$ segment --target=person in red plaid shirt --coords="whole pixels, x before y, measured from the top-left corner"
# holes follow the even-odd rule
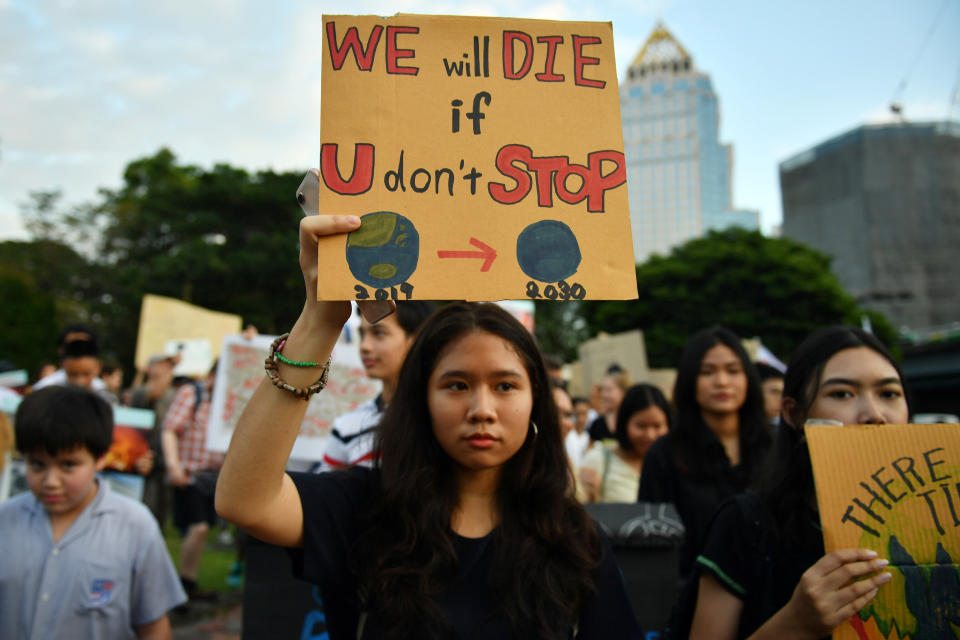
[[[183,537],[180,553],[179,572],[185,590],[190,598],[198,597],[196,581],[197,573],[209,528],[215,524],[214,494],[217,473],[222,463],[223,454],[206,449],[206,433],[210,409],[210,396],[216,370],[216,363],[203,384],[184,383],[178,389],[163,421],[162,443],[167,473],[167,481],[173,488],[174,522]]]

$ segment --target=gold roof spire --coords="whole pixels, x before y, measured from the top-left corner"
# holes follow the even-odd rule
[[[663,68],[674,67],[675,62],[682,68],[689,69],[692,65],[692,58],[686,50],[667,29],[662,22],[658,22],[653,31],[640,51],[631,63],[631,67],[641,66],[639,67]]]

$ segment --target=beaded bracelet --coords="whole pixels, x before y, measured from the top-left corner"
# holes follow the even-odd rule
[[[274,341],[277,346],[275,347],[273,352],[276,359],[285,364],[296,367],[307,368],[320,367],[321,363],[306,361],[297,361],[286,358],[282,353],[282,349],[285,345],[288,333]],[[278,339],[280,343],[276,343]]]
[[[289,335],[287,333],[280,336],[271,344],[270,351],[265,361],[265,371],[272,384],[279,389],[287,391],[306,401],[314,394],[320,391],[326,386],[331,362],[330,358],[324,363],[320,378],[309,387],[301,388],[294,387],[280,378],[277,365],[278,361],[298,367],[306,367],[321,366],[317,363],[311,363],[292,361],[282,357],[279,351]]]

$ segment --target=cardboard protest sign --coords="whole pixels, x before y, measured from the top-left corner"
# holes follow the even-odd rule
[[[444,16],[399,15],[387,18],[372,16],[323,16],[323,30],[319,212],[360,215],[363,225],[352,234],[321,239],[319,299],[632,299],[637,297],[618,91],[611,24]]]
[[[366,377],[359,354],[359,335],[353,326],[347,325],[334,349],[327,385],[323,391],[312,397],[290,458],[308,461],[318,461],[322,459],[327,436],[334,419],[352,410],[362,403],[374,397],[379,391],[379,382]],[[224,337],[211,404],[211,409],[207,432],[207,449],[226,452],[238,419],[257,387],[265,381],[264,362],[275,336],[260,335],[248,340],[239,334]]]
[[[242,320],[240,316],[210,310],[168,297],[147,294],[143,298],[135,357],[135,365],[139,368],[145,367],[151,356],[166,353],[173,355],[181,344],[186,356],[192,353],[208,353],[214,358],[218,357],[223,336],[241,332]],[[176,375],[205,376],[213,362],[193,357],[184,357]]]
[[[960,638],[960,454],[960,425],[806,426],[806,434],[813,466],[826,552],[841,548],[870,548],[889,560],[893,580],[880,588],[876,597],[860,612],[834,632],[834,638],[845,640],[939,639]]]

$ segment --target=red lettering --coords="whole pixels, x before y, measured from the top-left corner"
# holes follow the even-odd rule
[[[601,38],[593,36],[587,37],[583,36],[573,35],[574,61],[575,84],[579,86],[583,86],[599,88],[605,88],[606,81],[585,78],[583,68],[586,65],[598,65],[600,59],[583,55],[583,46],[588,45],[597,44],[601,43]]]
[[[522,32],[512,31],[504,31],[503,36],[503,57],[504,79],[520,79],[527,75],[532,65],[533,59],[532,51],[533,47],[532,37],[528,34]],[[518,40],[524,47],[523,61],[520,70],[515,70],[514,55],[514,44]]]
[[[536,38],[538,43],[546,43],[548,46],[545,63],[544,72],[535,74],[536,80],[547,82],[562,82],[565,78],[564,74],[559,74],[554,71],[557,47],[565,41],[562,36],[557,35],[555,36],[544,36]]]
[[[415,51],[411,49],[397,49],[397,35],[402,33],[413,34],[419,34],[419,27],[391,26],[387,26],[387,73],[394,74],[400,74],[417,75],[420,68],[413,66],[401,66],[396,62],[400,58],[413,58],[415,55]]]
[[[554,180],[554,184],[558,197],[564,202],[568,204],[576,204],[584,200],[588,196],[587,189],[583,188],[590,182],[590,170],[586,167],[575,164],[571,164],[566,166],[557,173]],[[572,175],[579,176],[581,180],[580,187],[574,191],[567,190],[567,179]]]
[[[497,155],[495,163],[498,170],[505,176],[514,180],[518,184],[512,189],[507,189],[504,185],[497,183],[489,183],[488,190],[493,199],[502,204],[515,204],[524,198],[529,191],[531,184],[530,178],[526,171],[514,165],[515,160],[528,164],[532,157],[532,149],[522,145],[508,145],[501,148]]]
[[[552,195],[552,178],[555,173],[563,171],[568,165],[568,158],[561,156],[551,156],[553,157],[532,158],[528,164],[536,175],[537,193],[539,206],[549,207],[553,206]]]
[[[355,145],[355,153],[352,173],[349,180],[344,180],[339,170],[338,161],[338,144],[321,144],[321,156],[320,171],[324,184],[331,190],[341,195],[357,195],[368,191],[372,184],[374,165],[375,147],[371,144],[359,143]]]
[[[588,163],[592,179],[585,185],[588,191],[588,212],[604,212],[604,196],[606,191],[620,186],[626,183],[626,166],[624,153],[611,150],[605,150],[588,153]],[[607,175],[603,175],[603,162],[613,162],[616,168]]]
[[[509,189],[503,184],[492,182],[487,187],[493,200],[502,204],[514,204],[524,199],[532,186],[530,171],[534,174],[537,185],[537,205],[543,207],[553,207],[552,192],[556,190],[558,197],[567,204],[576,204],[586,199],[588,212],[603,212],[605,207],[605,192],[626,183],[626,170],[624,153],[610,150],[596,151],[588,154],[587,166],[571,163],[568,158],[558,156],[534,157],[530,148],[522,145],[506,145],[498,152],[495,163],[501,174],[513,180],[517,184]],[[582,179],[578,189],[572,190],[568,189],[567,180],[572,174]],[[616,167],[607,174],[603,174],[604,162],[612,162]]]
[[[336,25],[333,21],[326,23],[327,42],[332,64],[334,70],[340,70],[348,53],[352,51],[358,68],[363,71],[370,71],[372,66],[374,57],[382,30],[382,26],[378,25],[374,27],[368,39],[366,50],[362,47],[356,27],[350,27],[347,31],[342,42],[338,47],[336,39]]]

